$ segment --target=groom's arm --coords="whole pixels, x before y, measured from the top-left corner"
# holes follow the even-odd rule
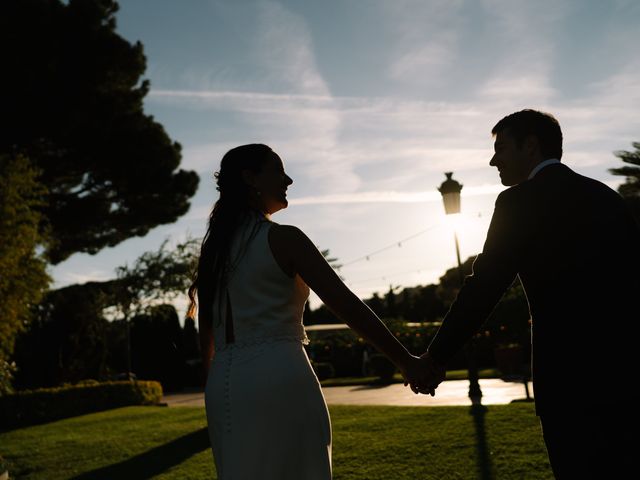
[[[481,327],[517,274],[520,255],[522,229],[519,226],[521,220],[517,214],[512,191],[508,190],[500,194],[496,202],[493,215],[483,250],[473,263],[473,273],[465,279],[464,284],[450,308],[428,349],[433,360],[441,364],[447,363]]]

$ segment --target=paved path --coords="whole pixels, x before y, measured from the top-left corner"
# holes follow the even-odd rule
[[[409,388],[399,384],[394,384],[382,386],[351,386],[329,387],[323,388],[323,393],[329,405],[369,405],[426,406],[471,405],[468,395],[469,382],[465,380],[452,380],[443,382],[436,391],[436,396],[415,395]],[[483,394],[482,403],[486,405],[493,404],[505,404],[515,400],[526,399],[526,394],[524,384],[520,382],[506,382],[499,379],[481,379],[480,384]],[[204,406],[203,392],[186,393],[167,394],[162,400],[170,406]],[[531,382],[529,383],[529,391],[532,396]]]

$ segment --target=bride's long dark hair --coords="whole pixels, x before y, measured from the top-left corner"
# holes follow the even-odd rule
[[[249,144],[236,147],[230,150],[223,156],[219,171],[214,174],[220,195],[209,216],[208,227],[202,243],[197,268],[193,276],[193,282],[188,291],[190,302],[187,316],[195,320],[196,312],[201,321],[213,322],[213,306],[216,296],[220,294],[226,285],[231,264],[230,258],[232,238],[237,228],[254,211],[249,203],[251,188],[243,179],[243,171],[247,170],[258,173],[269,158],[272,150],[269,146],[262,144]]]

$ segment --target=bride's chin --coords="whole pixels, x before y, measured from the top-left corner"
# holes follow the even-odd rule
[[[288,207],[288,201],[285,200],[285,201],[278,202],[278,203],[275,207],[270,213],[271,214],[273,214]]]

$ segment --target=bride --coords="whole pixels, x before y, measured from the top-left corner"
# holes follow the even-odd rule
[[[220,195],[211,212],[194,281],[189,291],[191,302],[189,314],[194,317],[197,303],[199,330],[207,380],[204,392],[209,434],[219,479],[327,480],[331,478],[331,424],[320,386],[303,347],[308,341],[302,322],[303,310],[311,288],[334,313],[360,335],[382,352],[399,368],[407,382],[420,377],[420,359],[410,354],[372,311],[347,288],[308,237],[299,228],[273,223],[271,215],[287,207],[287,188],[294,182],[285,172],[282,160],[270,147],[258,143],[235,147],[225,154],[215,178]]]

